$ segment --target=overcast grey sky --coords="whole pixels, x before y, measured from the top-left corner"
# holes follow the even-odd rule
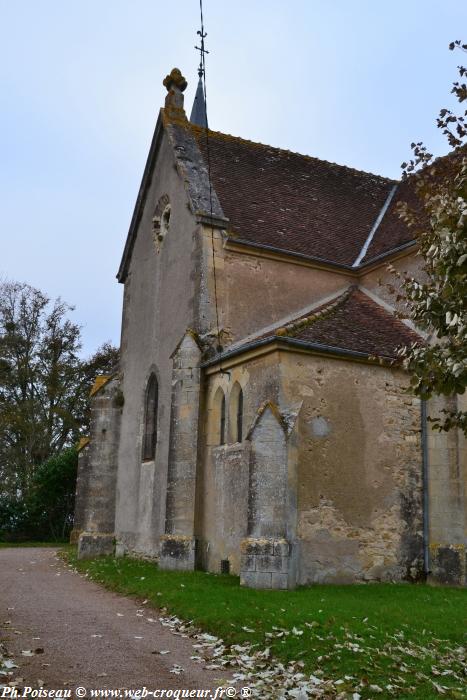
[[[0,278],[25,281],[76,306],[72,318],[83,326],[84,350],[89,354],[107,339],[119,344],[122,287],[115,278],[159,107],[166,95],[161,80],[176,65],[189,81],[185,102],[189,113],[196,85],[198,57],[194,47],[199,26],[199,0],[15,0],[0,0],[1,166],[0,170],[1,236]],[[440,107],[452,104],[449,92],[461,55],[447,51],[450,40],[467,38],[467,3],[455,0],[291,0],[203,0],[207,35],[207,84],[210,128],[397,178],[401,162],[409,156],[411,140],[424,140],[437,155],[447,150],[434,124]]]

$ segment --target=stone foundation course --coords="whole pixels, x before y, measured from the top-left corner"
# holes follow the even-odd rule
[[[195,566],[196,540],[188,536],[172,535],[164,535],[161,537],[160,550],[160,554],[159,565],[161,569],[168,570],[177,570],[190,571],[194,570]]]
[[[247,587],[267,589],[286,589],[294,587],[290,574],[290,544],[286,539],[247,538],[241,542],[241,561],[240,584]]]

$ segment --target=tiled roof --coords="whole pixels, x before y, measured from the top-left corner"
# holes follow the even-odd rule
[[[279,338],[291,338],[308,343],[375,356],[389,358],[397,358],[397,347],[423,342],[420,336],[357,288],[351,288],[338,298],[318,308],[311,313],[296,320],[263,336],[261,340]]]
[[[392,180],[277,148],[210,131],[209,136],[209,150],[212,181],[225,215],[229,218],[232,233],[238,238],[251,243],[266,245],[343,265],[352,265],[357,258],[395,184]],[[376,233],[365,260],[409,242],[412,236],[395,211],[396,196]],[[205,131],[192,125],[192,130],[205,161],[207,157]]]
[[[411,181],[405,180],[398,184],[395,194],[369,246],[366,254],[362,261],[363,264],[392,250],[396,249],[414,239],[414,232],[409,230],[403,223],[397,211],[398,204],[402,202],[409,204],[411,208],[420,210],[420,203],[416,196]],[[419,214],[423,217],[423,211]]]
[[[445,156],[438,157],[427,168],[419,170],[407,179],[402,180],[398,185],[396,193],[382,220],[377,232],[369,247],[363,263],[367,262],[407,242],[407,235],[409,232],[409,238],[416,238],[418,233],[429,225],[428,214],[424,208],[422,199],[417,195],[416,188],[418,178],[439,186],[450,182],[456,169],[467,155],[467,145],[450,152]],[[399,202],[405,202],[413,212],[417,212],[418,231],[411,229],[410,233],[402,224],[396,208]]]

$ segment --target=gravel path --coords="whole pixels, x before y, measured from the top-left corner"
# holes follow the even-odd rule
[[[24,685],[36,687],[39,679],[49,688],[74,688],[82,686],[88,689],[100,688],[197,689],[214,689],[220,685],[218,672],[208,671],[189,658],[196,653],[190,640],[174,635],[159,623],[157,611],[106,590],[71,571],[56,556],[55,550],[47,548],[12,548],[0,550],[0,640],[5,643],[9,653],[20,667],[14,674],[24,679]],[[23,650],[40,650],[31,657],[22,655]],[[184,670],[178,675],[170,672],[178,664]],[[143,616],[136,614],[139,609],[145,611]],[[166,650],[171,652],[163,655],[158,652]]]

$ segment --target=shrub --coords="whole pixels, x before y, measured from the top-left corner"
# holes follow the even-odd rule
[[[67,538],[72,527],[73,517],[78,456],[76,448],[70,448],[50,458],[35,470],[28,493],[24,497],[0,496],[0,539],[15,541],[24,539],[41,540],[63,540]]]

